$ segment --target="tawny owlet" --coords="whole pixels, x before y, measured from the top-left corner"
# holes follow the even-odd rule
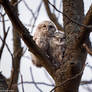
[[[54,64],[57,68],[59,63],[60,64],[62,60],[64,51],[65,49],[65,40],[64,33],[59,31],[56,31],[56,26],[50,21],[44,21],[38,25],[35,34],[34,32],[33,40],[35,41],[39,48],[41,48],[45,53],[46,54],[47,54],[52,64]],[[33,54],[32,55],[32,60],[33,64],[34,64],[39,67],[43,65],[40,64],[40,60]]]

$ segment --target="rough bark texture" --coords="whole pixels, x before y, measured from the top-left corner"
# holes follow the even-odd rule
[[[66,49],[63,61],[62,62],[61,68],[58,70],[57,70],[55,78],[56,84],[56,86],[60,85],[63,82],[70,78],[71,78],[81,72],[85,63],[85,61],[87,54],[85,50],[86,49],[83,49],[81,45],[82,45],[82,43],[80,44],[77,43],[80,42],[80,39],[78,39],[78,36],[80,32],[81,31],[79,26],[77,24],[73,23],[68,19],[66,18],[68,17],[63,17],[64,25],[65,32],[66,38]],[[69,17],[75,20],[80,23],[82,23],[84,16],[84,7],[83,0],[63,0],[63,13],[67,14]],[[73,79],[72,79],[60,87],[59,86],[56,90],[56,92],[78,92],[78,90],[79,86],[82,73],[80,75]]]

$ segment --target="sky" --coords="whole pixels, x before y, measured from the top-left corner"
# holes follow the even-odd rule
[[[33,65],[31,61],[31,56],[29,51],[27,51],[25,55],[21,60],[21,64],[20,71],[23,76],[23,81],[30,81],[32,80],[30,72],[30,66],[32,70],[32,72],[36,82],[45,82],[50,84],[54,84],[54,80],[51,77],[46,71],[44,68],[38,68]],[[6,48],[5,47],[3,55],[1,64],[0,65],[0,69],[4,75],[8,78],[9,78],[11,73],[11,69],[12,65],[10,56]],[[31,17],[32,17],[30,13],[26,7],[25,6],[23,2],[20,2],[19,5],[19,17],[23,24],[28,28],[31,33],[31,26],[26,26],[27,25],[29,24],[30,25],[32,21],[31,22]],[[36,27],[41,21],[45,20],[49,20],[49,19],[45,11],[44,4],[43,4],[41,8],[41,10],[39,16],[35,25]],[[8,35],[6,43],[8,43],[11,50],[13,53],[12,40],[12,36],[11,34],[12,30],[11,23],[9,20],[7,23],[6,21],[6,27],[10,26],[11,27],[9,33],[9,35]],[[36,11],[38,5],[41,0],[27,0],[27,3],[30,8],[34,11]],[[25,84],[24,87],[25,92],[30,92],[31,89],[31,92],[39,92],[39,90],[37,90],[33,84]],[[87,67],[86,67],[84,72],[83,75],[83,79],[87,79],[88,80],[92,78],[92,71]],[[85,14],[86,14],[88,10],[90,5],[92,4],[92,0],[84,0]],[[44,86],[42,85],[38,85],[42,90],[42,92],[49,92],[53,87]],[[87,59],[88,64],[92,65],[92,59],[90,55],[89,56],[88,54]],[[85,90],[86,87],[84,86],[82,87],[80,87],[80,92],[82,91],[83,92],[87,92],[89,91]],[[19,92],[22,92],[22,88],[20,84],[18,87],[19,87]],[[59,3],[60,0],[58,0],[58,3],[57,1],[56,5],[58,9]],[[22,40],[22,45],[25,49],[26,47],[25,45]],[[19,80],[18,82],[22,81],[20,79],[20,74],[19,76]],[[90,35],[90,38],[92,42],[92,37],[91,37],[92,35]],[[2,25],[0,22],[0,27],[1,27],[0,29],[2,29],[1,25]],[[60,19],[63,17],[61,15]],[[62,21],[60,20],[58,21],[61,21],[61,25],[62,23]],[[6,18],[7,19],[8,19],[7,15]],[[45,76],[47,75],[50,77]],[[2,36],[2,31],[1,34]],[[34,29],[35,31],[35,28]]]

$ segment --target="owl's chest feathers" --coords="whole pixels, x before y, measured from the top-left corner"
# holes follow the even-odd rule
[[[53,64],[58,68],[61,62],[63,57],[63,53],[65,50],[64,37],[64,33],[62,33],[58,31],[56,31],[56,28],[54,24],[49,21],[45,21],[40,24],[38,26],[34,35],[33,39],[38,46],[48,57],[52,64]],[[36,57],[34,58],[33,56],[34,60],[31,61],[35,61],[34,64],[38,66],[40,65],[41,67],[40,60]]]
[[[52,37],[49,42],[50,42],[50,46],[53,47],[57,47],[55,46],[62,47],[60,46],[64,45],[65,42],[63,41],[61,41],[60,37],[59,39],[54,37]]]

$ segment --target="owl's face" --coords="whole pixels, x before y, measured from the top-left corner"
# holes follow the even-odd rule
[[[45,33],[52,34],[56,31],[56,28],[54,24],[50,21],[45,21],[41,23],[40,23],[37,28],[39,31],[40,29],[40,32],[44,33],[47,34]]]

